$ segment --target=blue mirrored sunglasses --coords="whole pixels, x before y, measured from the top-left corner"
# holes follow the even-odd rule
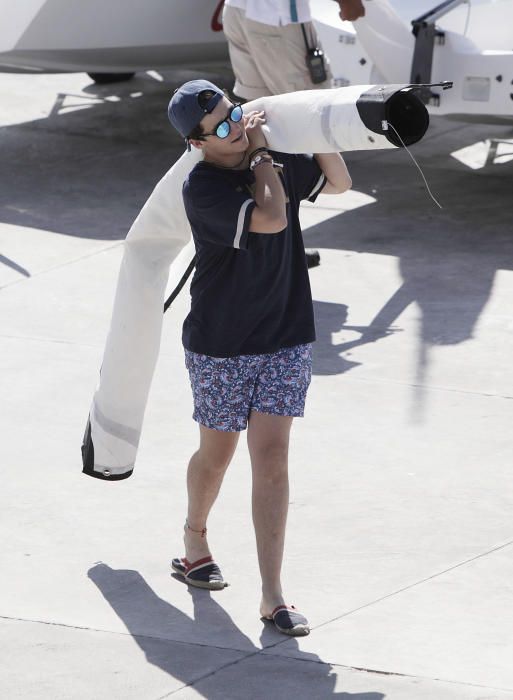
[[[229,134],[231,129],[230,122],[238,123],[242,119],[243,111],[241,104],[235,104],[225,119],[218,123],[212,132],[202,134],[202,136],[206,136],[215,135],[222,139],[226,138]]]

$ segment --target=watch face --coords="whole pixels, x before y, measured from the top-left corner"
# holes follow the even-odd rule
[[[249,167],[252,171],[256,166],[262,162],[268,162],[273,163],[273,161],[271,157],[268,156],[271,154],[266,154],[266,156],[258,154],[252,159],[251,159]]]

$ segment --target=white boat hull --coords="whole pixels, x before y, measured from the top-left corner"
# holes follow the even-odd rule
[[[85,2],[72,2],[68,0],[27,0],[16,4],[8,0],[0,0],[0,12],[3,20],[0,26],[0,67],[4,70],[42,71],[131,72],[211,61],[228,60],[227,46],[219,19],[221,9],[219,0],[157,0],[89,0]]]
[[[222,4],[219,0],[73,0],[25,0],[18,4],[9,0],[0,0],[0,69],[15,71],[84,71],[90,73],[123,73],[224,61],[228,61],[227,47],[220,23]],[[434,47],[431,82],[454,81],[454,89],[442,92],[438,90],[439,104],[428,106],[432,114],[456,114],[512,118],[513,112],[512,90],[513,68],[513,0],[472,0],[472,5],[458,7],[439,19],[436,24],[445,32],[445,43]],[[322,0],[311,0],[312,13],[324,48],[330,59],[336,87],[377,83],[409,83],[415,40],[411,30],[411,21],[434,6],[438,0],[365,0],[366,16],[353,24],[339,21],[338,4]]]

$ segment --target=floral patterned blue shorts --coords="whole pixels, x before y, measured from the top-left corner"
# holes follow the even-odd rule
[[[312,354],[312,344],[304,344],[282,349],[274,353],[217,358],[185,350],[185,363],[189,373],[194,401],[193,419],[206,427],[221,431],[237,432],[246,429],[251,410],[269,414],[299,417],[303,416],[307,390],[311,380]]]

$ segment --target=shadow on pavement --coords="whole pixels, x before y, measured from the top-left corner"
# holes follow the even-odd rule
[[[422,386],[427,383],[431,348],[455,345],[472,339],[482,311],[489,299],[499,269],[513,270],[513,237],[511,231],[510,189],[513,161],[472,171],[450,158],[449,153],[476,137],[476,130],[438,121],[415,149],[433,190],[445,207],[440,212],[430,200],[414,166],[402,150],[348,153],[354,188],[375,198],[374,204],[353,209],[307,230],[306,246],[396,257],[402,282],[389,298],[382,298],[368,326],[354,326],[344,298],[344,270],[340,269],[340,284],[331,303],[316,302],[318,340],[313,373],[321,375],[341,374],[358,366],[358,362],[342,355],[368,343],[385,342],[388,336],[402,330],[398,318],[412,304],[419,310],[416,386],[416,420],[422,420]],[[91,83],[78,94],[58,94],[52,111],[45,119],[0,128],[0,139],[5,167],[0,190],[0,221],[69,235],[102,240],[123,239],[155,184],[182,152],[183,144],[167,122],[167,102],[174,87],[202,71],[177,73],[162,83],[143,73],[127,83],[100,86]],[[344,329],[357,334],[356,340],[335,345],[330,334]],[[2,257],[0,261],[26,275],[22,265]],[[207,75],[229,88],[232,77]],[[501,126],[489,134],[479,127],[479,135],[501,136]],[[379,298],[379,280],[374,281],[373,298]],[[323,274],[323,263],[313,274]]]
[[[188,587],[193,600],[194,614],[192,618],[155,594],[137,570],[114,570],[102,562],[88,570],[88,576],[123,622],[136,643],[144,653],[147,661],[169,674],[173,678],[191,686],[202,696],[211,700],[223,700],[234,697],[218,669],[227,669],[257,656],[260,661],[269,666],[269,673],[263,673],[261,665],[247,664],[241,669],[236,669],[235,684],[244,686],[244,697],[282,698],[288,696],[299,698],[336,698],[340,700],[384,700],[385,696],[382,692],[347,693],[334,691],[337,676],[332,673],[332,665],[324,663],[316,654],[302,653],[294,659],[265,655],[242,633],[222,607],[214,600],[209,591]],[[234,661],[222,661],[208,674],[205,669],[212,666],[212,653],[221,649],[240,652],[241,657]],[[272,629],[265,628],[261,636],[262,647],[269,648],[283,641],[283,636]],[[205,628],[216,629],[216,642],[209,645],[205,640]],[[264,695],[253,696],[249,690],[254,687],[265,688]],[[165,630],[176,638],[180,634],[180,642],[164,638]],[[295,640],[286,639],[288,644],[297,644]],[[221,637],[225,646],[218,644]]]
[[[5,256],[0,254],[0,263],[14,270],[23,276],[30,277],[31,275],[29,271],[12,260]]]
[[[58,92],[51,112],[44,118],[0,128],[0,144],[4,166],[0,180],[0,221],[25,227],[38,228],[67,235],[102,240],[124,239],[133,221],[156,184],[183,152],[183,142],[168,122],[167,104],[174,89],[183,81],[197,76],[197,71],[174,71],[168,80],[160,82],[143,73],[128,82],[103,85],[92,83],[76,93]],[[229,86],[231,78],[225,77],[222,82]]]
[[[400,313],[392,312],[391,317],[385,312],[388,306],[395,308],[389,302],[377,315],[368,326],[355,326],[347,323],[348,315],[348,305],[326,302],[314,301],[317,340],[314,346],[313,359],[313,373],[317,375],[328,375],[341,374],[359,366],[360,362],[355,362],[343,357],[342,353],[350,351],[354,348],[368,343],[372,343],[400,330],[390,325]],[[337,333],[343,330],[359,333],[357,340],[336,344],[332,342],[332,334]]]
[[[341,355],[367,343],[386,342],[386,337],[403,330],[398,317],[413,304],[418,310],[418,340],[415,384],[417,388],[412,419],[423,421],[422,387],[427,384],[431,349],[442,346],[454,346],[473,339],[482,312],[489,300],[499,270],[513,270],[513,240],[508,202],[510,182],[507,171],[485,178],[472,172],[456,172],[439,169],[431,171],[431,179],[438,179],[443,187],[445,208],[441,211],[435,209],[420,186],[411,185],[411,199],[404,201],[405,173],[400,171],[396,153],[382,153],[369,172],[369,161],[357,154],[351,170],[356,189],[373,193],[378,201],[362,208],[346,212],[309,229],[306,235],[307,246],[389,256],[396,258],[402,281],[394,293],[383,301],[366,327],[351,324],[351,310],[344,303],[344,261],[340,270],[337,294],[341,303],[315,302],[318,340],[314,362],[314,374],[338,374],[357,367],[358,363]],[[334,344],[330,335],[342,330],[356,332],[358,337],[350,342]],[[371,294],[376,299],[379,280],[369,279]],[[380,191],[376,194],[372,184],[380,181]],[[322,266],[313,274],[322,274]]]

